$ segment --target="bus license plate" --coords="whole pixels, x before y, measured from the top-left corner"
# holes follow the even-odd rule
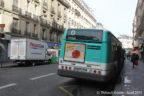
[[[74,71],[85,72],[87,72],[87,69],[85,68],[80,68],[76,67],[75,66]]]

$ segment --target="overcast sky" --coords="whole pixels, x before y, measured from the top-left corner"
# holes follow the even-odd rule
[[[102,23],[106,29],[110,30],[117,38],[120,34],[124,34],[128,35],[133,36],[132,31],[132,27],[133,29],[132,25],[135,14],[136,7],[137,3],[138,0],[84,0],[88,6],[92,9],[94,14],[97,21]]]

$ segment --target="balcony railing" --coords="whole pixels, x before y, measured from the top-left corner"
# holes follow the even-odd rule
[[[47,25],[47,20],[42,18],[40,19],[41,21],[42,26],[43,25]]]
[[[79,16],[81,15],[79,11],[76,9],[75,8],[75,13],[78,17]]]
[[[42,37],[42,40],[46,40],[46,37]]]
[[[31,13],[27,11],[26,11],[25,15],[30,18],[31,18]]]
[[[39,2],[39,0],[35,0],[33,1]]]
[[[54,20],[52,23],[52,27],[56,29],[58,29],[58,25]]]
[[[34,33],[32,33],[32,37],[33,37],[37,38],[38,36],[38,34]]]
[[[61,17],[61,13],[62,12],[58,11],[58,17]]]
[[[12,30],[12,33],[17,34],[21,34],[21,31],[16,28],[12,28],[11,32]]]
[[[4,1],[2,0],[0,2],[0,7],[4,7]]]
[[[35,34],[35,38],[37,39],[38,38],[38,34]]]
[[[48,8],[48,6],[47,2],[43,2],[44,7]]]
[[[34,33],[32,33],[32,37],[36,39],[38,38],[38,34]]]
[[[35,37],[35,33],[32,33],[32,37]]]
[[[90,12],[86,10],[82,4],[81,4],[79,0],[75,0],[73,1],[77,3],[78,6],[79,4],[79,7],[85,11],[94,21],[96,21],[94,17]]]
[[[55,12],[54,7],[51,7],[51,13],[54,14],[55,14]]]
[[[64,0],[57,0],[60,2],[68,8],[70,7],[70,3],[69,5],[68,1]]]
[[[26,37],[30,37],[31,35],[31,33],[27,31],[25,31],[24,34]]]
[[[34,15],[33,14],[33,19],[37,21],[38,21],[38,16]]]
[[[50,27],[50,23],[47,23],[47,27]]]
[[[21,9],[19,8],[17,7],[19,6],[13,5],[12,8],[12,10],[16,12],[21,13]]]
[[[64,16],[64,20],[66,21],[67,20],[67,16],[65,14]]]
[[[144,18],[142,18],[140,24],[137,28],[137,31],[138,33],[143,31],[144,30],[143,25],[144,27]]]
[[[64,31],[64,26],[63,25],[59,25],[59,30]]]

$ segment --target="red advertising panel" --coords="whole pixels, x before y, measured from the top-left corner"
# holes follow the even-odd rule
[[[85,52],[85,45],[83,44],[78,44],[70,43],[66,43],[65,48],[65,55],[64,60],[73,61],[80,62],[84,62]]]
[[[0,27],[5,27],[5,24],[0,24]]]

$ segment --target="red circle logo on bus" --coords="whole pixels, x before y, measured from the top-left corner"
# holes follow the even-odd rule
[[[76,50],[75,49],[72,53],[72,57],[74,58],[78,58],[80,55],[80,51]]]

